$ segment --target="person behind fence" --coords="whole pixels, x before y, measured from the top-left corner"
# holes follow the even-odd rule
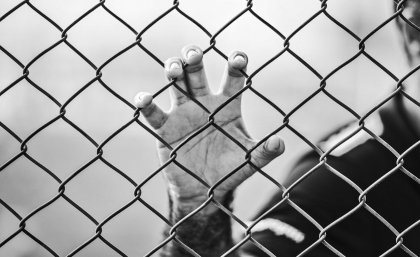
[[[306,154],[297,163],[284,183],[287,188],[302,177],[307,176],[289,192],[288,199],[264,216],[251,230],[254,243],[249,240],[228,256],[266,256],[270,252],[276,256],[295,256],[311,246],[308,256],[337,256],[330,248],[346,256],[378,256],[396,246],[389,256],[415,256],[420,254],[420,226],[415,226],[420,218],[420,147],[414,147],[403,156],[403,165],[394,153],[402,154],[420,140],[420,73],[415,71],[403,90],[416,101],[411,101],[400,92],[367,119],[365,127],[379,137],[376,139],[363,130],[355,134],[328,155],[326,162],[320,162],[320,155],[314,151]],[[172,162],[163,169],[168,183],[170,199],[170,221],[174,224],[199,207],[208,199],[208,189],[183,169],[186,168],[211,186],[244,162],[244,150],[213,126],[209,126],[176,151],[176,160],[182,167]],[[245,79],[241,71],[246,69],[248,59],[244,52],[235,52],[229,56],[226,69],[219,92],[213,94],[209,88],[202,61],[203,53],[197,46],[187,46],[182,49],[182,58],[171,58],[165,62],[165,73],[169,80],[175,79],[178,86],[212,111],[244,87]],[[172,108],[166,113],[153,103],[151,94],[139,93],[135,98],[136,105],[149,123],[166,142],[174,147],[208,123],[208,114],[181,91],[172,86],[170,94]],[[231,232],[231,217],[211,202],[199,212],[189,218],[176,229],[177,238],[201,256],[221,256],[235,245]],[[247,164],[214,189],[214,199],[230,209],[234,190],[255,172],[283,153],[286,145],[277,135],[273,135],[251,152],[250,161],[253,165]],[[258,143],[248,133],[241,114],[241,94],[214,115],[214,123],[249,150]],[[397,23],[409,65],[413,70],[420,62],[420,32],[399,18]],[[360,125],[356,122],[344,126],[332,133],[319,143],[318,147],[325,152],[356,130]],[[405,3],[403,15],[416,24],[420,24],[420,2],[413,0]],[[192,256],[180,244],[171,240],[160,252],[161,256]],[[254,218],[259,217],[282,200],[284,195],[279,191]],[[169,149],[163,143],[158,143],[158,152],[161,164],[165,164],[171,157]],[[347,215],[323,234],[314,222],[324,228],[345,215]],[[296,206],[315,220],[309,220]],[[363,190],[358,192],[351,184]],[[362,191],[367,189],[367,193],[360,197]],[[401,237],[396,236],[406,230]]]

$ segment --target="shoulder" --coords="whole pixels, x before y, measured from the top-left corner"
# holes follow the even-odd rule
[[[317,185],[330,184],[335,181],[338,173],[342,174],[352,180],[365,184],[369,179],[365,171],[376,170],[382,165],[389,165],[385,160],[389,159],[393,155],[374,137],[382,137],[386,130],[386,125],[379,114],[373,114],[362,127],[358,121],[351,122],[340,127],[321,139],[317,145],[323,153],[328,153],[323,159],[319,153],[313,151],[309,152],[302,156],[295,164],[285,182],[286,186],[290,185],[307,173],[314,173],[308,179],[311,183],[316,182]]]
[[[318,146],[324,153],[329,152],[325,159],[321,159],[321,155],[314,151],[309,152],[301,157],[296,163],[283,183],[288,190],[291,200],[300,206],[305,206],[306,210],[321,220],[328,222],[346,210],[358,204],[358,188],[365,188],[380,177],[382,173],[394,164],[392,154],[368,133],[361,129],[356,121],[345,125],[330,133],[319,142]],[[385,132],[385,126],[379,114],[374,114],[364,125],[369,131],[379,137]],[[267,210],[283,199],[283,192],[277,192],[268,202],[263,211]],[[285,213],[279,207],[273,212]],[[328,212],[329,217],[325,216]]]
[[[265,215],[252,229],[254,237],[271,251],[276,254],[282,254],[286,256],[296,256],[319,238],[319,228],[312,221],[316,221],[320,226],[325,227],[358,204],[358,192],[347,181],[358,181],[355,183],[366,183],[366,170],[376,162],[366,162],[370,158],[379,158],[376,153],[380,147],[371,136],[359,128],[359,124],[356,122],[345,125],[330,133],[318,143],[318,147],[324,152],[330,152],[324,161],[320,159],[320,154],[314,151],[309,152],[300,158],[283,184],[288,190],[287,200],[282,200],[286,197],[280,192],[276,193],[257,216]],[[379,116],[369,119],[369,124],[365,124],[372,132],[379,136],[383,133],[384,125]],[[313,253],[319,256],[331,256],[323,247],[316,249]],[[253,248],[253,253],[259,253],[254,247],[247,246],[250,252]],[[263,214],[270,210],[268,214]]]
[[[322,151],[311,151],[302,156],[293,167],[283,184],[287,190],[287,194],[280,190],[276,192],[256,217],[259,221],[252,229],[255,238],[274,253],[283,256],[295,256],[314,242],[319,239],[320,227],[326,227],[339,219],[359,205],[360,190],[364,190],[395,167],[397,158],[389,148],[393,148],[397,152],[402,152],[419,139],[413,137],[407,129],[408,125],[401,119],[402,115],[395,106],[371,114],[361,126],[358,121],[345,124],[323,138],[316,146]],[[328,230],[329,241],[340,247],[346,255],[361,252],[360,256],[369,251],[380,251],[379,244],[389,239],[384,235],[378,238],[377,234],[383,234],[385,226],[362,207]],[[389,185],[407,185],[407,176],[398,173],[386,180],[388,184],[376,188],[369,193],[369,202],[389,214],[398,214],[389,209],[390,198],[402,205],[401,194],[418,197],[418,193],[400,191],[398,195],[389,190]],[[314,256],[329,256],[324,248],[315,248]],[[412,203],[406,208],[412,212]],[[366,243],[375,241],[377,244]],[[323,153],[327,153],[323,159]]]
[[[362,127],[358,121],[351,122],[341,127],[328,135],[318,143],[318,145],[322,151],[326,152],[331,151],[330,156],[340,157],[350,153],[351,151],[356,149],[361,150],[368,150],[363,148],[369,141],[373,139],[372,135],[364,130],[363,127],[366,128],[372,133],[378,136],[382,136],[385,130],[385,126],[379,114],[375,112],[366,122]]]

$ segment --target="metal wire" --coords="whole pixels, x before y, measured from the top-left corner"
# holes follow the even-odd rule
[[[403,244],[403,236],[420,224],[420,220],[412,224],[403,231],[399,231],[379,213],[366,203],[366,195],[395,172],[400,171],[420,185],[420,180],[404,167],[404,157],[420,145],[419,141],[401,154],[365,126],[365,120],[373,113],[397,95],[401,95],[420,107],[419,103],[404,91],[403,82],[417,70],[420,66],[415,68],[400,79],[373,57],[365,49],[365,44],[371,36],[398,17],[416,30],[420,29],[403,15],[405,0],[399,1],[395,13],[374,29],[364,38],[360,38],[348,28],[333,17],[328,11],[327,0],[321,1],[319,9],[287,37],[253,10],[253,0],[248,0],[241,11],[213,34],[193,18],[180,9],[178,0],[174,1],[172,5],[139,32],[106,6],[106,0],[101,0],[75,20],[67,28],[62,28],[28,0],[21,2],[0,17],[0,22],[4,21],[8,16],[24,6],[29,7],[52,26],[61,33],[61,37],[53,44],[42,51],[26,64],[23,63],[6,49],[0,45],[0,50],[22,69],[22,74],[0,92],[0,97],[19,83],[24,80],[58,107],[59,111],[56,116],[38,128],[26,138],[22,138],[1,121],[0,126],[20,144],[20,152],[0,166],[0,172],[20,158],[25,158],[41,169],[57,183],[57,194],[52,198],[32,211],[27,216],[22,216],[7,203],[0,198],[0,204],[20,221],[17,229],[0,243],[0,248],[7,244],[20,233],[24,233],[53,256],[59,256],[53,247],[46,244],[26,229],[26,223],[41,211],[59,199],[65,200],[93,223],[96,227],[94,236],[65,256],[73,256],[96,240],[100,240],[120,256],[128,256],[104,237],[102,233],[108,223],[138,201],[171,227],[170,235],[145,256],[150,256],[173,240],[194,256],[200,256],[178,238],[176,228],[209,204],[214,204],[241,225],[245,231],[245,237],[227,252],[224,256],[236,250],[246,242],[250,242],[270,256],[276,256],[253,238],[252,228],[272,210],[283,204],[288,204],[319,229],[319,239],[298,255],[303,257],[318,245],[323,244],[337,256],[344,256],[339,250],[327,242],[326,237],[329,230],[344,220],[357,210],[363,208],[367,210],[395,235],[396,243],[380,256],[385,256],[400,248],[411,256],[417,256]],[[162,19],[171,13],[178,13],[200,29],[209,39],[209,46],[202,52],[206,54],[212,50],[227,60],[227,55],[217,47],[216,38],[245,13],[249,13],[279,37],[283,42],[283,48],[251,74],[244,74],[246,78],[245,87],[231,97],[212,112],[208,111],[197,99],[191,99],[208,114],[208,122],[202,127],[192,134],[174,149],[157,134],[139,120],[140,111],[111,88],[102,80],[103,70],[106,66],[131,49],[137,46],[159,65],[163,67],[164,63],[142,43],[144,34]],[[101,222],[96,219],[79,205],[66,195],[66,185],[95,162],[102,162],[133,186],[133,198]],[[142,198],[142,187],[171,163],[177,165],[208,188],[208,199],[199,207],[174,225],[169,220],[155,209]],[[213,193],[217,186],[248,163],[283,192],[283,199],[276,204],[252,223],[247,225],[230,211],[214,199]],[[215,128],[244,150],[245,156],[244,162],[212,186],[208,184],[177,161],[177,151],[209,126]],[[59,120],[63,120],[96,148],[96,156],[66,178],[62,180],[28,153],[28,143],[38,134]],[[328,80],[337,72],[351,63],[361,55],[365,57],[380,69],[396,83],[394,91],[386,98],[362,116],[328,92]],[[359,203],[349,211],[326,226],[322,226],[290,198],[294,188],[309,176],[323,166],[353,188],[359,195]],[[309,170],[290,186],[286,188],[251,162],[250,154],[271,136],[287,128],[320,155],[319,164]],[[292,50],[292,39],[318,16],[324,16],[353,38],[359,50],[350,58],[324,76]],[[170,159],[139,184],[103,157],[104,147],[115,137],[132,124],[136,124],[158,140],[171,151]],[[394,168],[386,173],[367,188],[363,190],[339,171],[329,165],[327,158],[331,152],[362,130],[366,132],[398,159]],[[251,92],[266,102],[283,116],[283,124],[268,134],[252,149],[246,148],[214,122],[214,116],[234,99],[246,91]],[[66,117],[66,107],[95,82],[99,82],[102,87],[133,111],[133,118],[106,138],[103,142],[97,142],[86,132]],[[253,78],[271,63],[287,52],[292,56],[304,67],[318,78],[320,87],[287,113],[253,87]],[[320,149],[289,123],[295,112],[319,94],[324,94],[359,121],[359,126],[348,136],[326,151]],[[30,79],[30,67],[43,56],[60,45],[65,45],[90,66],[95,75],[75,93],[62,103]],[[68,40],[68,32],[89,15],[100,7],[136,36],[134,41],[101,64],[97,66],[72,44]],[[186,94],[173,80],[155,93],[152,97],[156,97],[173,85]]]

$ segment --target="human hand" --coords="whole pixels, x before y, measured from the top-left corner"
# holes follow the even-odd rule
[[[176,84],[202,104],[211,112],[226,101],[243,87],[245,79],[241,71],[246,69],[248,58],[243,52],[235,52],[230,55],[222,81],[219,92],[215,93],[210,92],[204,69],[202,50],[195,46],[187,46],[182,49],[182,58],[175,57],[168,59],[165,63],[165,75],[169,80],[176,79]],[[221,132],[213,126],[210,126],[177,150],[177,161],[194,173],[211,186],[245,162],[245,151]],[[135,103],[148,122],[156,131],[161,138],[174,148],[192,134],[208,123],[209,114],[174,86],[170,88],[171,109],[167,112],[162,111],[152,100],[152,95],[142,92],[136,95]],[[164,170],[172,197],[178,201],[185,202],[191,201],[200,202],[207,198],[208,189],[186,172],[175,164],[171,163]],[[244,124],[241,112],[241,94],[217,113],[214,117],[214,123],[220,127],[244,146],[249,149],[255,146],[257,141],[251,138]],[[284,151],[284,143],[278,136],[273,135],[265,142],[257,147],[251,154],[251,162],[260,169]],[[215,188],[214,195],[220,201],[229,191],[234,189],[255,172],[251,165],[247,164]],[[161,143],[158,143],[158,151],[161,164],[169,160],[171,151]],[[187,64],[183,70],[183,63]]]

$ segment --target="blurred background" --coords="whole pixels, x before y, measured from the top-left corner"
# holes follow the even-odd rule
[[[100,222],[133,199],[134,187],[101,161],[96,161],[67,184],[65,194]],[[96,148],[77,131],[60,118],[27,142],[29,155],[64,180],[96,156]],[[290,48],[324,76],[358,52],[358,42],[322,14],[291,38]],[[63,257],[95,235],[95,225],[66,201],[60,198],[26,221],[26,229]],[[133,110],[111,94],[96,81],[66,107],[66,117],[81,128],[97,142],[101,143],[133,117]],[[95,77],[95,70],[64,44],[60,44],[33,63],[29,69],[29,78],[63,104],[78,90]],[[285,53],[253,78],[253,87],[286,112],[290,111],[319,87],[319,79],[289,53]],[[395,86],[392,79],[363,56],[361,56],[327,80],[327,91],[362,115],[377,103]],[[135,35],[100,6],[68,31],[68,40],[98,67],[121,50],[135,42]],[[58,184],[51,176],[24,157],[20,157],[0,172],[0,198],[24,217],[57,194]],[[0,22],[0,45],[25,65],[37,55],[60,39],[62,33],[25,4]],[[137,202],[104,225],[102,235],[129,256],[143,256],[163,240],[162,233],[164,222],[141,203]],[[111,62],[102,71],[102,79],[109,87],[129,102],[138,91],[156,92],[166,84],[162,67],[139,47],[134,47]],[[26,81],[23,80],[0,96],[0,121],[24,139],[41,126],[58,115],[60,108]],[[249,75],[283,49],[283,40],[250,13],[246,13],[216,37],[216,46],[227,55],[234,50],[241,50],[249,54]],[[139,184],[159,167],[153,136],[136,124],[132,124],[105,145],[103,157]],[[142,35],[142,44],[162,61],[170,57],[180,55],[180,49],[187,44],[195,44],[204,49],[209,46],[209,37],[196,26],[174,10]],[[290,117],[290,125],[314,143],[338,125],[356,119],[321,92]],[[328,2],[328,12],[360,37],[364,37],[392,14],[392,1],[374,0],[336,0]],[[320,9],[320,2],[313,0],[288,1],[284,0],[255,0],[253,10],[286,36]],[[213,34],[247,6],[245,0],[215,0],[209,1],[181,0],[179,8],[200,23]],[[396,25],[392,22],[368,39],[365,50],[399,77],[408,71],[397,37]],[[107,0],[105,5],[139,32],[173,4],[168,0]],[[252,92],[246,91],[243,96],[243,114],[249,130],[255,138],[261,138],[282,125],[283,117]],[[277,189],[273,184],[257,173],[237,190],[235,204],[235,215],[247,221]],[[66,27],[98,2],[91,0],[35,0],[30,2],[62,27]],[[281,182],[297,158],[311,148],[286,128],[279,133],[286,143],[286,152],[263,170]],[[0,248],[0,257],[51,256],[23,232]],[[158,174],[142,188],[142,199],[164,215],[168,212],[166,190],[162,175]],[[214,51],[209,51],[204,58],[208,77],[213,90],[217,90],[226,61]],[[0,91],[22,75],[22,69],[0,50]],[[8,133],[0,127],[0,166],[20,152],[20,144]],[[19,229],[19,221],[0,204],[0,243]],[[76,256],[120,256],[99,240],[94,241]],[[0,0],[0,17],[18,4],[17,0]],[[155,100],[165,109],[169,108],[168,92],[164,92]]]

